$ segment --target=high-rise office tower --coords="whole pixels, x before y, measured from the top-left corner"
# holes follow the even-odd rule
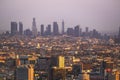
[[[50,68],[49,73],[49,79],[47,80],[59,80],[57,79],[65,80],[66,72],[65,65],[65,61],[64,56],[52,56],[50,62],[51,60],[50,65],[50,66],[49,70]],[[59,78],[57,75],[55,74],[59,74]]]
[[[51,59],[51,64],[50,62],[51,66],[52,67],[56,67],[61,68],[65,67],[65,60],[64,56],[52,56]]]
[[[40,33],[41,31],[41,36],[44,36],[44,25],[42,23],[41,28]]]
[[[92,33],[92,37],[96,38],[100,36],[98,36],[98,31],[95,29],[93,29]]]
[[[80,28],[80,32],[79,33],[81,37],[82,35],[82,28]]]
[[[88,32],[89,28],[87,26],[85,29],[85,36],[86,36],[90,35],[88,34],[89,30]]]
[[[86,29],[86,33],[88,33],[89,28],[87,26]]]
[[[22,66],[18,66],[15,72],[15,80],[34,80],[34,68],[30,65],[20,65]]]
[[[32,35],[32,31],[30,29],[26,29],[24,32],[25,35],[27,36],[31,36]]]
[[[119,31],[118,38],[120,38],[120,28],[119,26]]]
[[[62,21],[62,34],[64,34],[64,21]]]
[[[17,22],[11,22],[11,35],[15,35],[17,32]]]
[[[49,24],[46,28],[46,35],[51,35],[51,25]]]
[[[32,27],[32,32],[33,36],[37,36],[37,30],[35,18],[33,18]]]
[[[72,28],[67,28],[67,35],[72,36],[74,35],[74,29]]]
[[[79,25],[77,25],[74,29],[74,35],[75,37],[79,37],[80,32],[79,27]]]
[[[58,35],[59,33],[58,25],[57,22],[53,22],[53,35]]]
[[[23,26],[22,22],[19,22],[19,34],[22,35],[23,33]]]

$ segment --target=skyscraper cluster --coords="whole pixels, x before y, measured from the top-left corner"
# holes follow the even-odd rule
[[[64,19],[61,23],[61,24],[60,28],[58,24],[55,20],[55,23],[54,21],[52,25],[50,24],[49,23],[46,27],[44,24],[41,24],[39,27],[40,30],[37,29],[36,20],[34,17],[32,23],[32,27],[31,29],[27,29],[23,31],[23,26],[22,22],[19,22],[19,29],[18,26],[17,22],[11,22],[11,34],[12,36],[17,34],[18,35],[23,35],[23,34],[27,36],[35,36],[33,37],[42,36],[53,36],[64,35],[64,34],[69,36],[76,37],[87,37],[96,38],[100,38],[104,39],[103,38],[108,40],[109,39],[109,35],[108,37],[105,33],[105,35],[101,35],[101,33],[99,33],[96,29],[90,30],[89,31],[89,27],[85,27],[85,31],[83,31],[83,29],[78,25],[75,26],[71,28],[69,26],[65,32],[65,26]],[[118,36],[120,39],[120,29],[119,27],[119,32]],[[60,30],[61,28],[61,32]]]
[[[45,25],[43,24],[40,25],[40,33],[37,29],[36,22],[35,18],[33,18],[32,26],[32,30],[28,29],[27,28],[24,32],[25,35],[30,36],[35,36],[35,37],[39,35],[44,36],[51,36],[49,35],[56,36],[66,34],[70,36],[77,37],[81,37],[79,36],[87,37],[85,36],[89,37],[87,36],[91,37],[100,38],[101,36],[100,32],[99,34],[94,28],[93,31],[89,31],[89,28],[87,27],[85,28],[85,32],[82,31],[82,27],[81,29],[79,25],[78,25],[73,28],[67,28],[67,29],[66,33],[64,29],[65,25],[64,21],[62,21],[62,23],[60,24],[62,24],[61,28],[62,30],[60,34],[60,32],[58,23],[56,22],[57,21],[53,22],[53,26],[50,24],[48,24],[45,28]],[[11,35],[15,35],[18,34],[22,35],[23,33],[23,26],[22,22],[19,22],[19,30],[18,32],[17,23],[15,22],[11,22]]]
[[[44,24],[41,24],[40,27],[40,31],[39,33],[36,25],[36,21],[34,17],[33,19],[32,26],[32,30],[28,29],[24,30],[24,34],[28,36],[35,36],[35,37],[39,35],[43,36],[54,35],[52,36],[60,35],[58,23],[57,22],[53,22],[53,29],[50,28],[52,28],[51,24],[48,24],[46,28],[46,30]],[[11,35],[16,35],[18,32],[21,36],[23,33],[23,26],[22,22],[19,22],[19,32],[17,28],[18,28],[18,27],[16,22],[11,22]],[[64,20],[62,23],[62,34],[64,34]],[[53,32],[52,33],[52,31],[53,31]]]
[[[17,22],[11,22],[11,35],[15,35],[18,34],[22,35],[23,33],[23,26],[22,22],[19,22],[19,29],[18,31],[18,26]]]
[[[82,31],[82,27],[81,29],[79,25],[78,25],[73,28],[68,28],[67,31],[67,35],[75,37],[87,37],[98,38],[102,38],[102,35],[95,29],[94,29],[91,31],[90,32],[88,27],[85,28],[85,31]]]

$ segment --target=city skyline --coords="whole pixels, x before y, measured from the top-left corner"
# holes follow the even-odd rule
[[[36,20],[34,17],[33,19],[31,30],[30,28],[24,29],[24,24],[21,22],[18,23],[14,21],[14,23],[12,20],[11,24],[11,28],[10,30],[12,31],[6,31],[5,34],[9,33],[8,32],[12,35],[13,34],[20,34],[18,35],[26,34],[26,30],[29,30],[31,35],[32,32],[32,35],[36,36],[41,35],[41,36],[50,35],[58,35],[62,34],[62,35],[66,34],[69,35],[73,35],[77,37],[80,36],[84,36],[82,35],[86,36],[84,35],[89,36],[85,34],[89,34],[90,37],[91,32],[95,32],[94,31],[100,34],[101,35],[117,36],[119,36],[120,32],[120,28],[119,26],[119,30],[115,32],[117,33],[108,32],[104,33],[96,29],[92,29],[89,27],[81,28],[81,27],[80,25],[76,25],[72,27],[68,27],[65,31],[64,24],[65,26],[64,21],[61,22],[62,26],[59,26],[57,22],[53,22],[52,26],[51,24],[49,24],[46,26],[43,24],[42,23],[38,29],[36,26]],[[19,27],[18,25],[19,23]]]
[[[0,30],[6,31],[4,30],[10,30],[10,22],[13,21],[17,22],[21,21],[23,23],[24,27],[24,29],[30,28],[31,30],[32,24],[32,18],[35,17],[36,19],[37,28],[39,29],[40,25],[43,24],[46,26],[51,23],[51,25],[54,21],[58,22],[59,27],[60,25],[60,29],[62,28],[62,24],[61,23],[63,19],[65,23],[65,30],[69,27],[73,27],[77,25],[81,25],[79,26],[84,29],[86,27],[88,27],[92,29],[96,29],[101,32],[118,32],[118,29],[120,25],[120,5],[119,0],[105,0],[107,1],[101,0],[89,0],[91,1],[81,0],[72,0],[68,2],[68,0],[55,0],[47,1],[49,0],[39,1],[40,0],[33,1],[35,0],[23,1],[19,0],[15,1],[16,0],[9,1],[5,0],[1,0],[0,5],[0,18],[1,16],[0,23]],[[33,6],[34,5],[36,6]]]

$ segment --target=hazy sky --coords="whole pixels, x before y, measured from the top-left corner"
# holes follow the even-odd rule
[[[39,29],[41,24],[45,24],[46,27],[48,24],[52,24],[53,21],[57,21],[59,25],[59,27],[61,27],[61,23],[63,19],[65,22],[65,26],[66,28],[70,27],[74,27],[74,26],[79,24],[81,28],[90,27],[91,29],[95,28],[99,31],[118,31],[118,27],[120,26],[120,0],[0,0],[0,30],[10,30],[10,23],[11,21],[15,21],[17,22],[22,21],[24,26],[24,29],[29,28],[31,29],[32,25],[32,18],[35,17],[36,19],[38,29]]]

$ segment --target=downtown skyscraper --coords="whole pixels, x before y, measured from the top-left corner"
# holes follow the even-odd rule
[[[75,37],[79,37],[80,30],[79,29],[79,25],[78,25],[74,27],[74,35]]]
[[[22,22],[19,22],[19,34],[22,35],[23,33],[23,26]]]
[[[118,38],[120,38],[120,26],[119,29]]]
[[[57,22],[53,22],[53,35],[59,35],[59,31],[58,24]]]
[[[64,34],[64,25],[65,25],[63,20],[62,23],[62,34]]]
[[[15,35],[17,32],[17,22],[11,22],[11,35]]]
[[[45,25],[41,24],[40,29],[41,36],[44,36],[44,26]]]
[[[46,31],[45,34],[47,35],[51,35],[51,25],[50,24],[46,27]]]
[[[35,18],[33,18],[32,27],[32,34],[33,36],[37,36],[37,30]]]

